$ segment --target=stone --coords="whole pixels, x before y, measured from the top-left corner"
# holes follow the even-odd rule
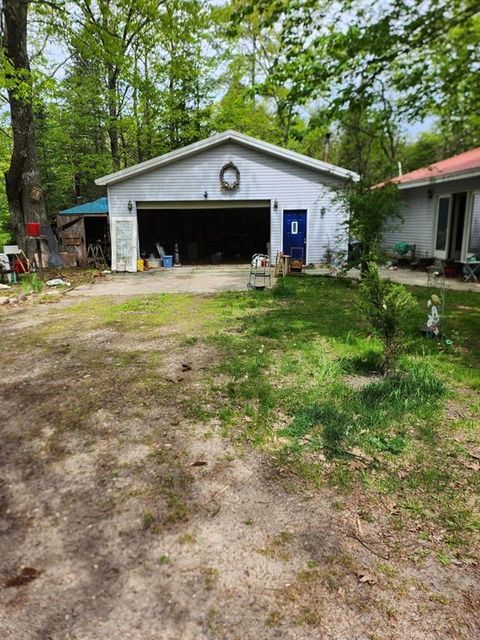
[[[6,296],[0,296],[0,305],[5,305],[10,303],[10,298]]]

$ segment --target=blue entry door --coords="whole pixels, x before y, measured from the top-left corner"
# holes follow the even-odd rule
[[[284,210],[283,215],[283,253],[297,259],[302,258],[304,263],[306,262],[307,223],[307,214],[306,210]]]

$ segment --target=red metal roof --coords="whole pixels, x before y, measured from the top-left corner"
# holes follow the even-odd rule
[[[432,164],[426,167],[418,169],[397,177],[391,179],[390,182],[401,184],[420,181],[426,181],[430,179],[440,180],[444,177],[459,173],[466,173],[478,170],[480,173],[480,147],[479,147],[438,162]]]

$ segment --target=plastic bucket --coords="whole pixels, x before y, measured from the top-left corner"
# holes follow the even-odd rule
[[[163,267],[166,268],[172,268],[173,266],[173,256],[170,256],[167,255],[163,256]]]
[[[26,223],[26,229],[27,235],[32,237],[36,237],[40,236],[41,232],[40,223],[36,222],[28,222],[30,223]]]

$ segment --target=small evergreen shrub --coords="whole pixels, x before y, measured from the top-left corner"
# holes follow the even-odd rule
[[[368,262],[363,273],[359,289],[360,295],[359,305],[360,311],[369,323],[373,331],[382,343],[383,349],[381,368],[384,375],[393,371],[402,346],[403,328],[406,319],[412,311],[416,303],[413,297],[403,285],[393,283],[380,277],[376,263]]]

